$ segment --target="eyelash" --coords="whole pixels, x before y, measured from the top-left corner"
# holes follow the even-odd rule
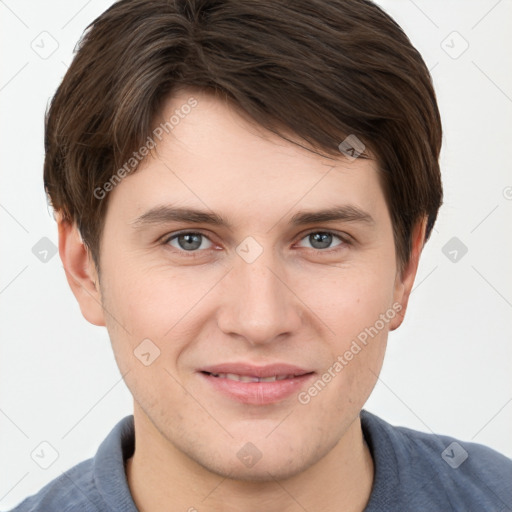
[[[352,245],[352,241],[348,235],[342,235],[334,231],[314,229],[301,236],[299,242],[310,235],[319,233],[331,235],[339,239],[342,243],[332,248],[321,249],[309,248],[305,248],[320,253],[326,253],[330,254],[339,250],[343,247]],[[170,242],[180,236],[189,234],[192,235],[200,235],[213,243],[207,235],[199,231],[183,231],[174,233],[164,237],[162,240],[162,245],[169,245]],[[177,251],[180,255],[184,255],[186,257],[199,257],[200,253],[208,250],[208,249],[189,251],[172,247],[173,250]]]

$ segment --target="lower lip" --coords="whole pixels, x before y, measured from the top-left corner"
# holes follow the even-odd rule
[[[209,374],[200,372],[200,375],[216,390],[244,404],[259,405],[263,405],[275,403],[280,401],[299,391],[314,377],[314,373],[310,373],[304,375],[282,380],[277,380],[273,382],[247,382],[237,381],[225,378],[215,377]]]

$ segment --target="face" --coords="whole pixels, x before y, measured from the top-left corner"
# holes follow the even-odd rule
[[[110,193],[100,253],[102,311],[118,365],[135,400],[135,413],[160,439],[207,470],[231,478],[261,480],[287,477],[307,469],[329,452],[351,428],[375,384],[383,360],[388,332],[398,326],[407,301],[408,285],[397,273],[392,226],[374,160],[321,157],[253,126],[228,104],[207,94],[182,90],[167,102],[161,116],[167,119],[193,95],[198,104],[157,145],[157,154],[147,158],[137,171],[123,179]],[[89,306],[81,307],[86,316],[93,317]],[[250,457],[262,457],[252,466]]]

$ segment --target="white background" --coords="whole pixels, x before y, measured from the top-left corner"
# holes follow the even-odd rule
[[[388,0],[379,2],[403,27],[432,71],[445,130],[441,164],[446,198],[435,231],[424,251],[405,324],[390,336],[389,347],[380,381],[365,408],[391,423],[481,443],[512,456],[512,348],[511,339],[512,317],[512,130],[511,1]],[[118,420],[131,412],[131,398],[116,367],[106,330],[89,325],[83,318],[67,284],[58,254],[43,264],[31,250],[43,236],[57,244],[56,225],[47,207],[42,184],[43,144],[43,121],[46,105],[66,71],[74,47],[85,26],[112,3],[106,0],[70,1],[0,1],[0,35],[3,49],[0,81],[1,131],[0,234],[0,328],[0,509],[8,509],[76,463],[92,456],[103,439]],[[43,440],[51,444],[60,456],[47,470],[40,468],[29,455]],[[441,250],[455,236],[469,249],[455,264]],[[44,60],[33,50],[43,37],[46,51],[58,43],[56,51]]]

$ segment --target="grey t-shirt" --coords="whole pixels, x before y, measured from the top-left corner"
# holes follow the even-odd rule
[[[365,512],[512,512],[512,460],[485,446],[474,443],[466,443],[446,436],[429,434],[402,427],[393,426],[365,410],[361,410],[361,419],[363,431],[374,461],[375,475],[371,495]],[[134,431],[133,416],[127,416],[116,425],[99,447],[95,457],[82,462],[67,471],[17,506],[11,512],[137,512],[127,482],[124,467],[124,461],[134,453]]]

